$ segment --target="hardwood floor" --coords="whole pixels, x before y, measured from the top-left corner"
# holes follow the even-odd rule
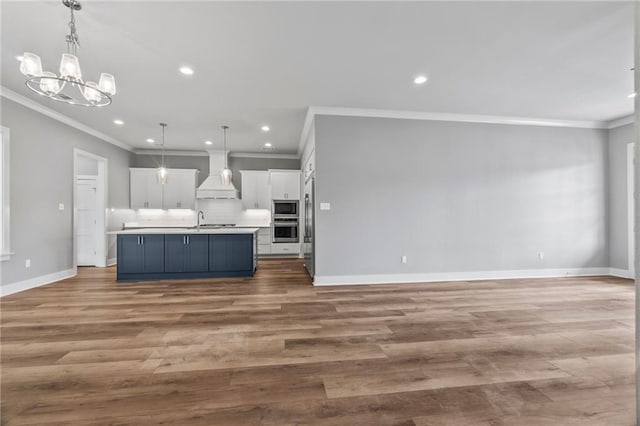
[[[159,282],[115,283],[115,269],[82,269],[78,277],[1,298],[2,425],[126,425],[259,425],[317,424],[338,425],[634,425],[634,287],[632,281],[606,277],[359,286],[313,287],[299,260],[262,260],[256,278]]]

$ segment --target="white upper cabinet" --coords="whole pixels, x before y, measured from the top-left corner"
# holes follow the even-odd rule
[[[169,169],[168,172],[167,182],[163,185],[159,183],[157,169],[153,168],[130,168],[130,205],[132,209],[195,209],[195,195],[197,170],[185,169]]]
[[[241,186],[242,192],[241,197],[244,209],[270,209],[269,186],[269,173],[265,171],[241,170]]]
[[[130,204],[132,209],[162,209],[162,187],[158,181],[157,169],[150,169],[130,168]]]
[[[197,170],[185,169],[169,169],[167,180],[164,186],[163,199],[163,209],[195,209],[196,195],[196,182]]]
[[[300,200],[300,171],[296,170],[270,170],[269,173],[271,192],[271,199],[276,200]]]

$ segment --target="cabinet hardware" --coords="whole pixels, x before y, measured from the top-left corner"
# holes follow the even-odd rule
[[[144,246],[144,236],[140,236],[142,246],[143,244]]]

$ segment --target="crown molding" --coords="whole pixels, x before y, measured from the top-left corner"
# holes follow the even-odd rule
[[[83,132],[123,149],[130,151],[134,150],[131,146],[82,123],[41,104],[14,91],[3,86],[0,86],[0,96],[15,102],[21,105]]]
[[[635,119],[634,120],[634,115],[628,115],[630,116],[622,117],[620,118],[615,120],[609,121],[607,127],[608,129],[612,129],[626,125],[634,123]]]
[[[238,152],[230,152],[228,156],[236,158],[257,158],[280,159],[293,159],[298,160],[299,156],[295,154],[262,153]],[[165,156],[182,156],[205,157],[209,157],[208,151],[171,150],[165,150]],[[160,150],[146,149],[136,149],[132,152],[137,155],[159,155]],[[221,149],[217,151],[223,152]]]
[[[481,115],[471,114],[442,113],[396,110],[364,109],[360,108],[333,107],[314,106],[309,109],[313,116],[320,115],[343,116],[375,118],[385,118],[419,120],[432,121],[442,121],[476,123],[535,126],[562,127],[600,129],[607,129],[609,124],[605,121],[588,121],[566,120],[510,116]]]
[[[295,154],[289,154],[267,153],[254,153],[246,152],[248,153],[238,152],[231,152],[229,157],[240,158],[253,158],[276,159],[293,159],[298,160],[300,159],[299,155]]]
[[[165,150],[165,155],[180,156],[184,156],[207,157],[208,153],[205,151],[200,151],[178,150]],[[159,148],[157,149],[134,149],[133,153],[137,155],[161,155],[161,149]]]

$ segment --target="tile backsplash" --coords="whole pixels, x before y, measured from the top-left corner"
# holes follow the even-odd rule
[[[119,229],[123,227],[185,227],[194,226],[197,221],[197,211],[201,210],[204,214],[205,219],[200,223],[211,224],[235,224],[239,226],[266,226],[270,224],[271,216],[269,210],[244,210],[240,200],[224,200],[202,199],[197,201],[197,210],[169,210],[151,209],[131,210],[125,209],[112,212],[109,225],[110,229]]]

